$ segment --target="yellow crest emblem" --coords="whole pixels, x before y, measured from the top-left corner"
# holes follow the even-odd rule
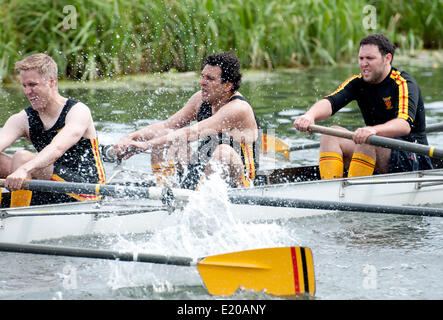
[[[388,97],[384,98],[383,99],[383,100],[386,106],[386,109],[392,109],[391,96]]]

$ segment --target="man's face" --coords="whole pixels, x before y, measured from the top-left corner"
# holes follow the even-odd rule
[[[201,73],[201,81],[200,81],[202,96],[202,100],[212,104],[217,103],[215,102],[220,101],[224,94],[230,91],[231,84],[226,82],[222,84],[221,73],[221,68],[217,66],[206,65],[203,69]]]
[[[392,55],[389,53],[383,56],[376,45],[369,44],[367,45],[362,45],[360,48],[358,57],[359,59],[359,64],[360,68],[364,81],[374,84],[379,83],[384,80],[384,79],[391,68],[390,63],[392,59]]]
[[[37,71],[33,70],[28,70],[26,71],[21,71],[20,73],[22,86],[23,86],[24,93],[34,109],[38,111],[44,109],[47,105],[50,97],[51,89],[51,83],[52,81],[44,79]]]

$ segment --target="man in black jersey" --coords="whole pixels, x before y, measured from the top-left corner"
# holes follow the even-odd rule
[[[24,92],[31,105],[8,119],[0,132],[0,176],[6,178],[5,187],[12,191],[11,198],[11,206],[29,205],[31,200],[30,191],[18,191],[26,179],[39,179],[99,183],[105,183],[105,176],[99,151],[96,132],[90,110],[87,106],[80,102],[60,96],[58,89],[58,73],[57,66],[53,59],[45,54],[33,54],[16,63],[15,68],[19,73]],[[12,157],[2,152],[21,137],[27,138],[35,147],[37,154],[24,150],[16,151]],[[77,195],[71,194],[64,199],[63,195],[57,195],[57,199],[69,200],[82,200],[92,198],[86,195]]]
[[[358,58],[361,73],[348,79],[333,92],[313,105],[305,114],[294,121],[295,128],[301,131],[307,131],[309,126],[319,120],[323,120],[334,114],[351,101],[356,100],[360,109],[366,126],[356,130],[352,140],[325,135],[321,136],[319,162],[320,172],[322,179],[338,178],[343,176],[344,170],[348,170],[348,177],[371,175],[375,170],[379,173],[397,172],[428,169],[433,168],[429,157],[407,152],[372,146],[365,143],[370,135],[376,135],[399,139],[427,145],[425,113],[423,100],[420,89],[415,80],[408,74],[391,67],[395,49],[392,43],[384,36],[380,34],[368,35],[361,40]]]
[[[201,89],[193,95],[181,109],[167,120],[150,125],[145,128],[127,135],[113,147],[119,157],[128,158],[134,154],[146,150],[151,150],[151,164],[154,173],[164,173],[175,170],[175,163],[189,163],[189,173],[180,185],[183,187],[194,189],[198,183],[198,176],[197,171],[204,171],[206,175],[212,173],[217,164],[221,164],[225,171],[224,176],[231,184],[249,185],[254,178],[257,165],[256,151],[254,147],[258,136],[258,127],[252,107],[238,91],[241,81],[240,64],[238,58],[229,52],[206,56],[200,82]],[[188,143],[200,140],[197,158],[191,157],[188,151]],[[198,123],[188,126],[193,120]]]

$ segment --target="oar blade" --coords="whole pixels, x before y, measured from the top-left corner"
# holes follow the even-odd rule
[[[278,248],[271,248],[250,250],[207,257],[198,263],[197,267],[209,293],[216,295],[232,295],[240,288],[257,292],[263,291],[268,294],[279,296],[292,296],[305,293],[314,295],[315,291],[315,280],[312,253],[309,248],[301,247],[282,247]]]
[[[272,152],[283,155],[286,160],[289,160],[289,148],[287,144],[280,139],[276,137],[270,135],[264,134],[262,134],[262,151],[263,153]]]

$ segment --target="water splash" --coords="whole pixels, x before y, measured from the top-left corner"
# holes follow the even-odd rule
[[[297,241],[281,226],[276,223],[243,223],[235,215],[234,208],[228,200],[228,187],[218,174],[213,174],[199,186],[199,192],[191,197],[188,204],[178,215],[177,223],[154,233],[141,240],[133,241],[122,238],[115,244],[115,248],[135,251],[166,255],[188,256],[196,258],[211,255],[244,250],[287,245],[296,245]],[[129,267],[118,263],[113,270],[108,284],[113,288],[119,288],[123,286],[133,286],[140,281],[164,288],[170,288],[169,283],[182,283],[191,284],[199,283],[200,279],[195,268],[188,268],[184,271],[182,267],[158,266],[149,265],[141,267],[133,264]],[[164,286],[165,282],[169,286]]]
[[[228,199],[228,187],[218,174],[213,174],[199,186],[199,192],[192,196],[188,204],[180,214],[179,222],[175,225],[155,233],[148,243],[150,248],[156,247],[161,250],[167,242],[169,250],[196,257],[230,251],[244,250],[252,248],[276,246],[281,245],[282,241],[287,241],[288,236],[279,225],[272,223],[263,223],[249,224],[241,222],[236,216],[232,205]]]

